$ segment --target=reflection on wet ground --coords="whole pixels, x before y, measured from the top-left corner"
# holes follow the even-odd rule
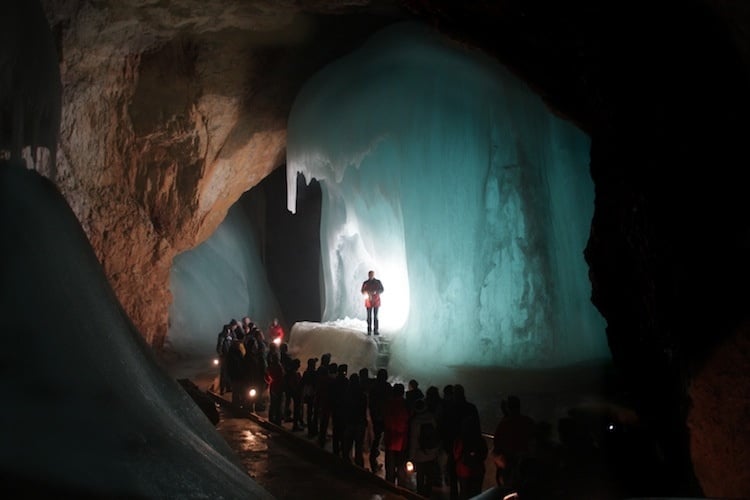
[[[641,429],[634,413],[607,395],[620,395],[618,381],[605,366],[581,366],[543,372],[528,370],[506,370],[498,368],[454,368],[458,380],[472,382],[472,398],[476,396],[485,431],[497,422],[499,416],[493,413],[507,394],[518,393],[531,414],[555,429],[563,416],[572,418],[571,410],[576,410],[576,424],[586,431],[584,445],[604,443],[607,449],[588,448],[582,462],[576,457],[569,462],[579,474],[556,475],[554,481],[541,480],[530,485],[556,492],[576,492],[568,498],[624,499],[629,491],[656,491],[662,482],[661,463],[656,455],[644,457],[643,453],[656,450],[646,429]],[[278,498],[311,498],[332,494],[337,498],[418,498],[407,480],[402,489],[385,482],[382,470],[376,473],[345,463],[332,453],[330,438],[322,448],[304,432],[293,432],[291,422],[277,426],[267,423],[267,411],[252,412],[248,409],[230,415],[232,392],[221,396],[212,392],[218,385],[218,369],[204,360],[167,369],[175,379],[188,378],[203,392],[207,392],[224,405],[219,430],[242,460],[248,473]],[[502,496],[495,486],[495,465],[488,456],[482,496],[483,500]],[[648,458],[650,466],[643,468],[649,478],[640,483],[632,482],[623,463],[645,463]],[[443,500],[448,498],[448,488],[442,485],[433,489],[430,499]],[[594,443],[591,432],[596,434],[600,440]],[[554,447],[556,436],[549,436]],[[262,397],[267,404],[267,391]],[[364,463],[369,463],[365,454]]]
[[[277,432],[271,431],[244,415],[237,415],[227,408],[222,408],[220,421],[217,428],[224,438],[236,452],[242,464],[252,478],[278,499],[301,499],[320,498],[343,499],[394,499],[409,498],[347,472],[346,467],[323,464],[312,455],[301,453],[299,446]]]
[[[382,469],[376,473],[344,462],[332,454],[330,437],[322,449],[314,439],[307,437],[306,431],[292,432],[292,423],[283,423],[280,427],[267,422],[267,411],[252,411],[231,405],[231,392],[221,396],[212,390],[219,385],[215,368],[206,370],[202,367],[181,366],[169,370],[175,378],[188,378],[202,391],[208,392],[220,405],[220,418],[217,429],[239,457],[247,473],[275,497],[280,499],[313,498],[357,499],[422,499],[415,492],[414,476],[405,477],[404,488],[386,483]],[[494,466],[488,457],[483,491],[488,494],[494,483]],[[450,496],[448,486],[442,485],[434,487],[430,500],[447,500]],[[377,461],[383,465],[384,453],[380,453]],[[363,462],[368,463],[369,455],[365,453]]]

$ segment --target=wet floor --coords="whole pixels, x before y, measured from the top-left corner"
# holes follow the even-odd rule
[[[219,407],[220,417],[217,429],[237,455],[248,474],[277,499],[323,498],[342,499],[421,499],[415,491],[414,476],[407,476],[402,487],[386,483],[382,469],[375,473],[352,464],[345,463],[331,452],[330,436],[323,449],[318,445],[315,439],[307,437],[306,431],[292,432],[292,423],[283,423],[280,427],[267,422],[267,412],[241,408],[231,404],[231,392],[221,396],[213,391],[219,384],[215,370],[192,370],[188,367],[182,372],[175,372],[176,378],[188,378],[202,390],[212,395]],[[430,500],[447,500],[450,496],[446,485],[437,485],[430,496]],[[488,464],[487,469],[490,473],[486,474],[484,491],[492,488],[494,480],[494,465]],[[383,464],[384,453],[380,453],[378,463]],[[367,452],[364,457],[365,464],[370,463]]]
[[[250,418],[236,415],[229,409],[223,408],[217,429],[237,454],[244,467],[252,478],[278,499],[301,499],[320,498],[343,499],[376,499],[381,500],[392,499],[413,498],[389,490],[359,476],[342,465],[330,464],[313,453],[305,452],[287,437],[267,429]]]

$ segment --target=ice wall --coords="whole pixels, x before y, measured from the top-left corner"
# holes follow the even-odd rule
[[[225,219],[209,239],[200,245],[175,257],[170,273],[170,289],[174,297],[169,312],[168,347],[186,357],[211,356],[214,352],[217,336],[223,325],[233,318],[239,319],[248,314],[264,331],[274,317],[280,317],[278,305],[268,283],[261,258],[255,229],[251,223],[240,201],[231,207]]]
[[[393,355],[413,363],[425,362],[449,365],[516,365],[545,367],[609,357],[603,320],[589,301],[590,287],[583,255],[593,211],[593,185],[588,173],[589,138],[574,127],[552,115],[539,98],[505,68],[482,55],[459,47],[424,27],[408,23],[390,27],[371,38],[363,47],[320,71],[306,85],[295,102],[289,119],[287,156],[288,208],[294,211],[297,173],[320,180],[323,193],[321,245],[325,301],[323,319],[364,318],[364,308],[358,290],[369,269],[374,269],[386,288],[380,313],[382,330],[393,336]]]
[[[250,478],[235,454],[184,390],[159,367],[148,345],[122,309],[78,220],[55,185],[21,165],[0,160],[0,341],[1,388],[4,406],[0,416],[0,475],[5,498],[272,498],[269,494]]]

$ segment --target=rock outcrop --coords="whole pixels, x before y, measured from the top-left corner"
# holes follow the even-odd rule
[[[56,182],[82,223],[124,308],[151,345],[160,350],[167,333],[169,303],[168,278],[173,256],[204,241],[224,218],[229,207],[243,194],[284,162],[287,116],[298,88],[312,72],[383,23],[378,17],[340,17],[340,10],[354,7],[363,2],[321,2],[312,9],[337,15],[332,24],[346,23],[334,32],[313,13],[305,13],[293,4],[282,2],[239,3],[226,0],[218,2],[176,2],[169,4],[141,1],[122,2],[44,1],[44,7],[58,42],[63,90],[63,112]]]

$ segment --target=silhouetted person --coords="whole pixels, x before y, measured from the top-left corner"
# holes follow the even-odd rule
[[[290,368],[285,375],[285,391],[288,403],[290,399],[293,407],[292,414],[292,418],[293,426],[292,431],[301,431],[304,427],[302,407],[302,389],[301,382],[302,374],[298,371],[302,364],[298,358],[293,358],[290,364]]]
[[[429,386],[425,393],[425,400],[428,410],[432,412],[438,419],[442,412],[442,399],[440,395],[439,390],[436,386]]]
[[[369,391],[369,407],[368,407],[373,429],[373,434],[369,456],[369,464],[372,472],[376,474],[381,466],[376,460],[380,454],[380,446],[384,431],[385,407],[391,393],[391,384],[387,381],[388,375],[386,369],[381,368],[378,371]]]
[[[456,439],[461,431],[464,422],[468,419],[474,419],[479,422],[479,418],[478,411],[475,405],[467,400],[464,387],[460,384],[454,384],[452,387],[452,400],[447,423],[448,427],[447,431],[452,441]],[[451,480],[450,484],[451,498],[456,498],[457,488],[459,484],[458,478],[456,474],[457,468],[454,464],[453,470],[449,470]],[[451,456],[455,459],[455,454],[451,448]]]
[[[516,396],[509,396],[505,404],[505,414],[496,427],[494,435],[493,457],[496,467],[496,479],[498,486],[513,487],[518,484],[519,467],[522,459],[528,454],[531,441],[535,431],[535,424],[533,419],[521,413],[520,399]]]
[[[409,451],[408,456],[415,466],[417,493],[426,497],[430,497],[433,486],[437,484],[438,470],[438,456],[441,444],[436,415],[429,410],[424,399],[417,399],[414,404],[414,411],[409,424]]]
[[[266,380],[269,386],[270,403],[268,415],[269,421],[277,425],[281,425],[282,421],[282,404],[284,385],[284,370],[279,359],[278,354],[270,354],[269,361],[266,371]]]
[[[305,423],[307,427],[307,433],[308,437],[313,437],[317,435],[318,430],[317,415],[315,407],[316,391],[317,369],[316,365],[318,360],[317,358],[310,358],[307,362],[307,369],[303,372],[301,381],[302,389],[302,399],[305,409]]]
[[[396,383],[392,387],[391,396],[386,403],[384,417],[385,478],[388,482],[402,485],[404,471],[403,467],[408,445],[409,415],[404,397],[404,384]]]
[[[354,463],[360,467],[364,467],[364,450],[363,446],[365,433],[367,422],[367,397],[361,386],[360,377],[358,373],[354,373],[349,377],[348,392],[346,399],[346,405],[344,417],[345,425],[342,443],[342,455],[345,461],[351,461],[352,453],[352,448],[354,453],[353,458]]]
[[[341,456],[344,435],[344,431],[346,426],[348,389],[348,368],[347,364],[343,363],[338,365],[337,372],[331,387],[331,400],[332,438],[332,450],[335,455]]]
[[[450,491],[450,498],[455,500],[458,496],[458,483],[456,475],[456,468],[453,453],[453,446],[460,427],[460,422],[457,412],[457,407],[454,396],[454,387],[451,383],[443,387],[443,410],[438,420],[443,446],[443,452],[445,456],[445,463],[441,470]]]
[[[326,442],[328,429],[330,422],[333,403],[332,396],[334,379],[338,371],[338,367],[336,363],[321,364],[318,372],[316,394],[317,394],[319,422],[318,437],[318,443],[320,447],[324,447]]]
[[[468,499],[480,494],[486,470],[485,463],[488,452],[487,443],[482,435],[478,416],[468,413],[461,423],[460,431],[454,443],[453,454],[456,465],[456,474],[459,486],[458,499]]]
[[[244,366],[244,359],[245,353],[243,344],[240,340],[234,339],[231,344],[226,355],[227,370],[232,388],[232,402],[237,405],[242,405],[242,393],[244,390],[245,375]]]
[[[265,411],[265,405],[264,396],[266,392],[267,385],[265,379],[265,373],[267,365],[267,361],[266,357],[268,350],[268,345],[264,340],[262,332],[256,328],[251,328],[251,332],[254,342],[248,344],[252,348],[246,352],[246,356],[252,356],[252,372],[250,375],[250,385],[256,389],[256,394],[255,411]]]
[[[419,387],[418,381],[412,378],[408,383],[408,388],[405,394],[405,398],[408,410],[411,414],[414,409],[414,405],[416,401],[424,398],[424,394]]]
[[[222,329],[217,338],[216,351],[218,355],[220,372],[219,375],[219,389],[220,395],[231,391],[231,387],[227,361],[226,357],[233,340],[230,327],[227,323]]]
[[[288,422],[292,422],[292,413],[293,393],[288,384],[293,381],[289,378],[285,377],[282,389],[283,393],[283,412],[282,416],[284,421]],[[298,369],[298,367],[294,365],[294,360],[288,352],[289,347],[287,343],[281,343],[279,346],[279,358],[285,373],[289,373]]]
[[[367,312],[367,334],[370,335],[373,331],[374,326],[374,335],[379,335],[378,311],[381,304],[380,297],[384,290],[381,281],[375,278],[375,274],[372,270],[368,272],[368,279],[362,283],[361,292],[365,297],[365,305]]]

